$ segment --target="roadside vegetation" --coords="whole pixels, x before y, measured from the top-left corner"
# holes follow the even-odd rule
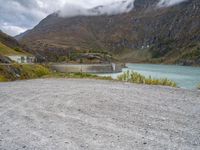
[[[0,75],[0,82],[4,82],[8,81],[4,76]]]
[[[18,64],[14,64],[4,65],[0,65],[0,82],[29,79],[44,78],[86,78],[91,79],[110,80],[115,80],[110,77],[101,77],[93,74],[83,73],[62,73],[54,72],[47,66],[45,66],[37,64]],[[177,86],[176,83],[170,80],[166,79],[155,79],[151,77],[146,77],[138,73],[134,72],[127,71],[121,75],[116,79],[116,81],[120,81],[134,83],[142,84],[155,85],[159,85],[175,87]]]
[[[52,73],[48,75],[44,76],[44,78],[75,78],[84,79],[82,78],[94,79],[109,80],[114,80],[110,77],[101,77],[93,74],[85,73],[59,73],[56,72]]]
[[[168,79],[155,79],[150,76],[148,77],[146,77],[136,72],[132,72],[128,71],[122,74],[123,75],[118,76],[118,80],[126,82],[135,83],[141,84],[156,85],[161,85],[166,86],[177,87],[177,84],[175,82]]]
[[[29,55],[27,54],[29,53],[25,52],[19,48],[17,47],[13,49],[7,46],[0,42],[0,54],[4,56],[9,55],[22,55],[24,54]]]
[[[39,78],[46,75],[50,74],[52,72],[49,69],[41,65],[23,64],[23,65],[14,63],[16,64],[2,65],[0,65],[0,82],[7,81],[21,80],[26,79],[30,79]]]
[[[0,82],[12,81],[17,80],[31,79],[42,78],[80,78],[97,79],[108,80],[112,80],[112,78],[110,77],[100,77],[96,75],[85,73],[60,73],[54,72],[46,66],[41,65],[37,64],[18,64],[14,63],[16,64],[2,65],[0,65]]]
[[[200,90],[200,83],[197,88]]]

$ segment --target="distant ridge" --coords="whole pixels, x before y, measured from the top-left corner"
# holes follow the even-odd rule
[[[0,30],[0,42],[4,44],[9,47],[13,48],[20,47],[20,45],[17,40],[10,36],[6,34]]]
[[[30,30],[28,30],[14,37],[17,41],[19,41],[25,36],[29,33]]]

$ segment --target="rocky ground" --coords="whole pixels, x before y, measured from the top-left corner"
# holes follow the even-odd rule
[[[140,149],[161,150],[166,149],[175,150],[179,149],[190,150],[196,150],[200,149],[200,91],[192,91],[167,87],[139,85],[118,82],[108,81],[64,79],[41,79],[35,80],[0,83],[0,150],[32,149],[43,150],[98,150],[102,149],[111,150],[136,150]]]

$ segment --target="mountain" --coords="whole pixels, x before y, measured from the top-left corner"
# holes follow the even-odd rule
[[[200,65],[200,0],[190,0],[171,6],[167,6],[167,3],[164,3],[158,7],[159,0],[135,0],[134,4],[134,8],[127,12],[113,15],[105,13],[108,6],[100,6],[89,10],[86,12],[94,12],[101,15],[83,15],[67,17],[60,17],[59,13],[55,13],[50,15],[41,21],[37,26],[20,37],[20,42],[27,45],[30,50],[34,53],[37,53],[45,57],[50,61],[57,61],[62,56],[71,57],[71,55],[78,55],[81,53],[107,53],[111,55],[119,61],[132,62],[176,63],[186,65]],[[132,5],[132,1],[123,0],[121,6],[124,2],[128,10]],[[130,4],[126,5],[128,1]]]
[[[14,37],[17,41],[20,41],[24,36],[28,34],[30,30],[28,30]]]
[[[0,30],[0,42],[5,45],[9,47],[14,48],[20,47],[20,45],[18,41],[12,37],[4,33]]]

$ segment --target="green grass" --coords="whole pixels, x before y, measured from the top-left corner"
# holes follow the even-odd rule
[[[85,73],[59,73],[51,71],[47,66],[43,66],[38,64],[13,64],[9,65],[0,65],[0,82],[10,81],[19,80],[29,79],[44,78],[76,78],[83,79],[81,78],[91,79],[110,80],[115,80],[110,77],[100,77],[96,75]],[[115,81],[119,81],[128,82],[142,84],[156,85],[160,85],[176,87],[177,86],[176,83],[170,80],[166,79],[154,79],[150,77],[148,77],[148,78],[138,73],[134,72],[130,72],[128,71],[117,77],[119,78]]]
[[[31,55],[29,54],[26,52],[25,52],[19,48],[17,48],[13,49],[7,46],[0,42],[0,55],[6,56],[11,55]]]
[[[128,71],[122,74],[123,75],[118,76],[118,80],[121,81],[134,83],[141,84],[156,85],[161,85],[166,86],[177,87],[177,84],[173,81],[166,79],[155,79],[150,76],[148,77],[146,77],[136,72],[132,72]]]
[[[110,80],[114,80],[110,77],[100,77],[96,75],[87,73],[59,73],[55,72],[57,73],[53,73],[44,77],[49,78],[77,78],[81,79],[82,78],[95,79]]]
[[[197,87],[200,91],[200,83]]]
[[[12,49],[8,47],[0,42],[0,54],[3,55],[15,55],[19,54],[19,53]]]
[[[0,75],[0,82],[4,82],[8,81],[4,76]]]
[[[112,80],[112,78],[110,77],[100,77],[96,75],[85,73],[59,73],[51,71],[48,67],[49,66],[44,66],[36,64],[13,64],[9,65],[0,65],[0,82],[8,81],[21,80],[27,79],[46,78],[82,78],[95,79],[108,80]]]
[[[22,79],[25,78],[25,79],[28,78],[39,78],[44,76],[47,75],[51,74],[51,71],[47,68],[43,66],[39,65],[33,65],[25,64],[23,65],[16,65],[16,67],[17,67],[21,66],[22,68],[21,72],[22,74]]]
[[[8,65],[0,65],[0,82],[5,81],[11,81],[18,80],[29,79],[40,78],[47,75],[51,74],[51,71],[47,68],[41,65],[23,64],[24,65],[18,64],[12,64]]]

